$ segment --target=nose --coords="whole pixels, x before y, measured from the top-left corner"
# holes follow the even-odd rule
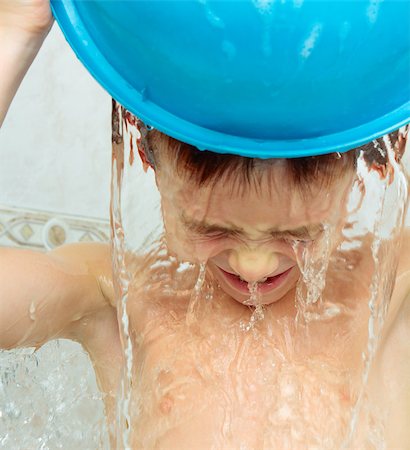
[[[233,249],[230,253],[228,260],[231,268],[243,279],[248,282],[256,282],[270,275],[276,271],[279,265],[279,255],[276,253],[262,247],[250,249],[246,247],[242,247],[237,249]]]

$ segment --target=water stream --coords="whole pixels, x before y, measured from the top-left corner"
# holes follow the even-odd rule
[[[122,343],[124,351],[124,367],[118,398],[116,439],[118,449],[132,448],[135,442],[158,442],[169,430],[166,423],[158,422],[158,430],[151,430],[145,416],[151,414],[150,399],[158,395],[161,414],[169,414],[178,398],[185,398],[189,383],[195,386],[196,378],[173,379],[173,368],[183,361],[183,349],[187,354],[197,345],[213,356],[209,367],[201,360],[195,366],[203,383],[218,374],[218,381],[231,372],[232,386],[221,387],[218,391],[221,407],[224,411],[221,434],[215,437],[212,445],[227,445],[233,437],[232,407],[243,404],[245,396],[252,397],[252,382],[244,380],[252,370],[259,370],[254,380],[263,375],[266,385],[266,403],[272,402],[273,409],[266,420],[281,439],[282,448],[295,448],[308,440],[319,448],[357,448],[358,442],[367,448],[384,449],[384,414],[371,407],[368,398],[367,384],[382,332],[394,284],[400,247],[400,239],[407,207],[407,178],[395,151],[387,138],[379,152],[385,159],[384,165],[369,161],[364,151],[358,155],[356,176],[348,197],[344,222],[339,228],[325,223],[321,237],[314,243],[294,241],[293,248],[301,275],[295,293],[295,320],[291,323],[287,317],[277,317],[261,303],[258,283],[249,283],[248,316],[242,315],[238,320],[223,316],[224,334],[221,338],[227,351],[219,348],[211,315],[220,313],[224,307],[219,301],[221,288],[208,272],[206,261],[180,261],[168,252],[166,242],[161,237],[164,230],[159,222],[138,241],[135,236],[140,228],[139,221],[144,219],[145,211],[153,206],[148,203],[139,208],[140,217],[129,209],[134,201],[146,201],[137,190],[134,154],[142,137],[135,122],[118,104],[114,104],[113,137],[113,165],[111,210],[113,263]],[[351,355],[352,367],[338,370],[336,355],[322,353],[323,343],[332,339],[346,339],[346,348],[355,332],[363,344],[361,350]],[[143,344],[153,347],[167,341],[166,330],[173,330],[170,336],[185,332],[187,337],[183,347],[162,355],[161,361],[151,370],[147,361]],[[312,424],[303,412],[312,397],[318,377],[325,379],[320,395],[316,393],[316,403],[324,408],[333,408],[334,417],[327,416],[329,423],[321,422]],[[270,354],[272,363],[269,369],[258,366],[244,370],[239,364],[263,352]],[[149,261],[149,274],[145,286],[136,286],[135,258]],[[334,278],[343,277],[350,293],[346,298],[334,289]],[[351,405],[343,408],[340,399],[333,395],[332,386],[342,387]],[[138,331],[133,328],[133,315],[137,309],[148,325]],[[210,390],[201,407],[199,389],[197,408],[205,408],[216,396]],[[167,299],[167,312],[154,294],[159,288]],[[143,378],[150,373],[158,379],[158,387],[153,387]],[[260,437],[258,442],[268,447],[279,441]],[[341,336],[339,330],[340,323],[345,326],[346,334]],[[156,220],[161,221],[160,208],[158,203]],[[188,421],[181,411],[180,424]],[[169,393],[176,390],[180,397],[171,397]],[[243,448],[252,448],[252,444],[243,442]],[[281,387],[285,379],[294,381]]]

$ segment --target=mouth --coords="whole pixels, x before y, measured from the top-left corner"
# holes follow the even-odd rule
[[[293,268],[293,266],[287,270],[281,273],[274,276],[265,278],[264,280],[257,283],[259,292],[263,294],[271,291],[277,288],[282,285]],[[218,267],[224,278],[232,287],[244,294],[249,294],[248,282],[243,280],[237,275],[227,272],[219,267]]]

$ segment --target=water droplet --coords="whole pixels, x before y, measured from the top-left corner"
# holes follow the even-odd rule
[[[381,156],[384,158],[386,157],[386,153],[385,148],[384,150],[378,140],[374,140],[372,141],[375,149],[377,149]]]
[[[214,292],[214,288],[212,284],[211,283],[208,287],[207,291],[205,295],[205,300],[209,302],[212,301]]]
[[[300,57],[301,56],[305,59],[306,59],[310,56],[316,45],[317,41],[320,36],[321,35],[323,26],[320,23],[316,23],[311,30],[309,35],[306,39],[303,44],[303,47],[300,53]]]
[[[212,10],[209,4],[206,0],[200,0],[200,3],[204,6],[206,14],[207,19],[211,25],[217,28],[221,28],[221,29],[225,28],[225,25],[221,18]]]
[[[383,0],[371,0],[366,12],[367,17],[369,22],[373,24],[377,21],[380,5],[381,1]]]
[[[254,329],[255,324],[263,320],[265,316],[264,315],[265,307],[260,302],[260,293],[258,287],[258,282],[249,282],[248,285],[248,289],[250,293],[250,297],[242,304],[249,306],[255,306],[255,308],[248,323],[241,321],[240,324],[240,330],[247,332]]]
[[[274,0],[257,0],[253,2],[259,13],[260,12],[262,14],[266,13],[270,13],[274,4]]]
[[[232,42],[225,40],[222,43],[222,50],[227,57],[228,60],[233,60],[236,55],[236,49],[235,45]]]
[[[201,299],[203,289],[205,281],[206,273],[206,262],[202,262],[199,266],[199,271],[197,280],[194,288],[192,292],[186,315],[186,324],[189,326],[193,325],[198,319],[198,313],[199,303]]]
[[[147,100],[148,96],[148,91],[147,87],[143,87],[145,88],[142,88],[141,93],[141,101],[144,102]]]
[[[246,305],[252,306],[256,306],[258,303],[259,298],[258,283],[256,282],[249,282],[248,284],[248,288],[250,295],[249,299],[248,299],[243,303]]]
[[[35,315],[36,309],[34,302],[35,301],[32,301],[29,308],[29,316],[31,320],[35,321],[36,319]]]

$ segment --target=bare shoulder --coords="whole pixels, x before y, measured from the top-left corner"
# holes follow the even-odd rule
[[[90,344],[90,338],[93,342],[96,331],[106,326],[107,320],[111,323],[116,316],[115,299],[113,283],[111,251],[109,243],[77,243],[60,247],[52,252],[50,256],[59,262],[68,273],[73,273],[79,284],[84,286],[83,293],[80,297],[72,300],[77,304],[77,314],[78,320],[72,322],[66,333],[68,337],[76,340],[84,344]]]
[[[96,283],[104,298],[110,305],[114,306],[113,278],[112,274],[111,253],[110,245],[106,243],[76,243],[59,247],[51,252],[50,256],[66,269],[70,273],[72,272],[80,276],[85,275],[95,279]]]
[[[122,348],[118,324],[113,284],[111,253],[111,248],[109,244],[93,243],[81,243],[61,247],[52,252],[52,257],[57,260],[68,270],[77,273],[76,277],[86,276],[89,280],[82,283],[89,286],[81,298],[72,300],[77,304],[76,308],[77,314],[76,320],[72,321],[66,332],[66,337],[78,341],[88,353],[93,363],[100,388],[107,394],[105,401],[109,416],[115,409],[115,396],[122,365]]]
[[[112,283],[110,253],[110,246],[103,244],[83,244],[66,245],[50,252],[44,253],[23,249],[12,249],[2,248],[0,252],[0,348],[11,348],[29,346],[40,346],[51,339],[62,338],[81,340],[79,330],[85,329],[79,325],[104,311],[113,310],[110,300]]]

